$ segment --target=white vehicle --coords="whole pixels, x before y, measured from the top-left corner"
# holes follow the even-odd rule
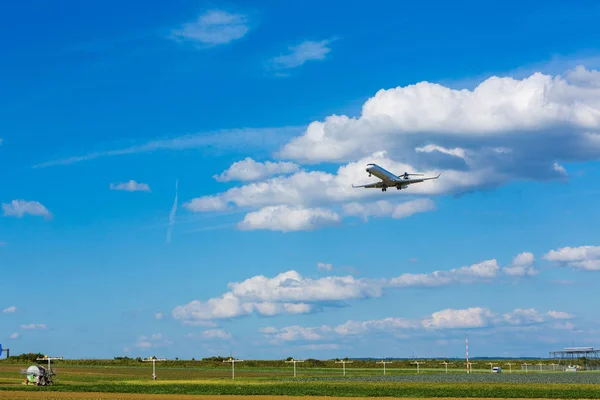
[[[367,164],[366,172],[368,172],[369,176],[374,175],[382,181],[365,185],[357,185],[359,186],[352,185],[353,188],[379,188],[385,192],[388,187],[396,187],[397,190],[406,189],[411,184],[423,182],[424,180],[438,179],[441,173],[434,177],[412,179],[408,176],[421,176],[424,174],[414,174],[405,172],[403,175],[397,176],[386,170],[376,164]]]
[[[502,368],[500,367],[493,367],[492,372],[495,373],[500,373],[502,372]]]

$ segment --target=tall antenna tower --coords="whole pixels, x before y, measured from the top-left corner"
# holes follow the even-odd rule
[[[468,334],[466,334],[466,359],[467,373],[470,373],[469,353],[468,352]]]

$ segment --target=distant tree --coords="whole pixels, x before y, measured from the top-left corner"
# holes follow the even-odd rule
[[[288,361],[292,361],[293,359],[293,357],[289,357],[285,360]]]

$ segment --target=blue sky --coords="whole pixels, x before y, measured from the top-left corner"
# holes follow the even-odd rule
[[[469,334],[471,356],[541,356],[571,344],[595,346],[599,328],[588,292],[598,284],[600,265],[597,204],[600,150],[600,52],[599,5],[594,2],[504,2],[483,7],[479,2],[327,2],[308,1],[124,3],[108,1],[3,5],[0,14],[6,62],[0,63],[0,165],[2,172],[0,343],[14,354],[33,351],[68,357],[160,356],[185,358],[232,354],[246,358],[463,356],[465,334]],[[372,161],[394,172],[442,173],[441,178],[399,191],[352,189],[351,185],[372,182],[363,168]]]

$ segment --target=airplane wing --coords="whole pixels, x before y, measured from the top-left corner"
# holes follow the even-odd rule
[[[434,177],[424,178],[411,179],[401,180],[400,182],[403,184],[408,184],[419,183],[427,180],[438,179],[441,174],[441,173]]]
[[[383,186],[383,182],[381,181],[379,182],[363,185],[352,185],[353,188],[382,188]]]

